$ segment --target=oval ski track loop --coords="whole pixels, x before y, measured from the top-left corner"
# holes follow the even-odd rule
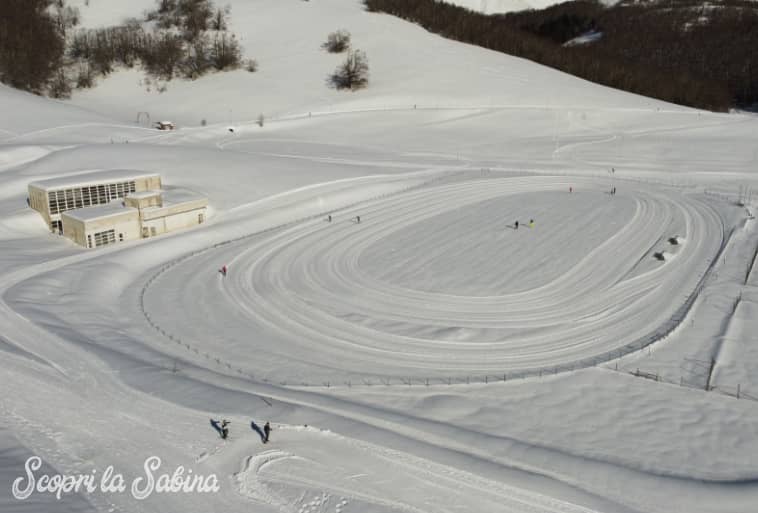
[[[216,286],[210,285],[211,273],[192,271],[203,263],[190,258],[161,276],[160,287],[189,288],[193,294],[180,305],[182,325],[169,325],[160,312],[151,312],[151,319],[188,341],[208,337],[195,319],[203,319],[210,307],[219,342],[208,349],[216,355],[256,373],[267,372],[272,361],[287,363],[276,370],[276,379],[315,381],[346,376],[394,376],[445,377],[557,368],[566,364],[591,365],[594,358],[641,342],[666,325],[698,283],[723,241],[723,223],[712,208],[692,198],[672,191],[642,187],[613,199],[591,178],[532,176],[512,178],[492,178],[443,184],[369,202],[336,216],[332,223],[321,220],[306,221],[255,240],[231,244],[210,252],[215,260],[227,259],[231,273]],[[466,289],[468,276],[476,276],[475,269],[450,269],[438,282],[413,279],[455,247],[456,237],[467,237],[472,230],[484,230],[471,236],[495,239],[504,253],[486,255],[503,274],[507,274],[511,249],[527,244],[527,252],[547,259],[548,267],[510,274],[505,285],[478,292]],[[557,227],[508,229],[502,215],[491,212],[490,201],[506,210],[511,202],[539,203],[542,195],[566,194],[569,183],[586,194],[575,201],[587,202],[588,228],[573,218],[560,223],[576,207],[557,196],[557,206],[546,207]],[[422,240],[407,250],[410,260],[393,262],[394,248],[429,230],[440,245]],[[677,233],[687,241],[665,262],[655,262],[651,253],[667,249],[667,238]],[[579,240],[565,252],[550,239],[573,229],[568,238]],[[600,233],[584,246],[582,229]],[[457,220],[473,212],[473,226]],[[418,228],[432,222],[432,230]]]

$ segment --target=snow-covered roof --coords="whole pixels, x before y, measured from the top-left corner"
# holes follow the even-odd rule
[[[192,190],[180,188],[173,188],[171,189],[162,191],[162,197],[164,206],[174,205],[202,199],[206,197]]]
[[[86,186],[103,184],[108,183],[115,183],[150,177],[159,177],[160,174],[133,170],[108,170],[104,171],[90,172],[70,175],[32,182],[30,186],[47,191],[78,186]]]
[[[66,216],[81,221],[91,221],[97,219],[120,215],[132,212],[138,212],[137,208],[129,207],[125,207],[120,200],[106,204],[67,211],[62,213],[62,216]]]
[[[163,191],[161,190],[149,190],[147,191],[135,192],[127,194],[127,197],[137,199],[144,199],[162,195]]]

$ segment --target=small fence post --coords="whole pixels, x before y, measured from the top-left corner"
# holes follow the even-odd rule
[[[741,384],[738,384],[737,389],[737,396],[736,396],[738,400],[740,398],[740,394]]]

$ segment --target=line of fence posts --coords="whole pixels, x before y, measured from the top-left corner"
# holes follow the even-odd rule
[[[144,297],[149,286],[163,273],[178,263],[216,247],[264,233],[283,226],[302,221],[297,220],[290,223],[285,223],[280,226],[270,228],[216,244],[212,246],[198,250],[182,256],[166,264],[154,275],[146,282],[141,291],[139,299],[139,305],[146,319],[151,326],[164,336],[175,342],[179,343],[198,354],[200,353],[196,348],[184,343],[180,338],[176,338],[172,335],[167,333],[159,326],[154,323],[146,309],[144,303]],[[544,367],[534,371],[524,371],[520,374],[514,373],[510,379],[524,379],[529,377],[530,375],[542,378],[545,371]],[[665,381],[659,374],[646,373],[637,368],[636,372],[631,373],[632,375],[664,382],[671,384],[676,384],[669,381]],[[620,348],[605,354],[606,358],[603,361],[607,362],[615,358],[620,358],[634,351],[634,350],[624,352]],[[716,391],[724,395],[733,396],[738,399],[742,397],[752,400],[758,401],[758,398],[747,397],[742,393],[741,384],[737,384],[736,395],[726,392]],[[219,366],[223,366],[229,369],[232,369],[231,363],[223,362],[218,357],[214,358],[209,353],[202,353],[206,358],[214,360]],[[712,360],[707,382],[706,381],[705,391],[713,391],[717,388],[710,385],[711,374],[716,361]],[[691,295],[686,298],[685,302],[680,309],[686,308],[687,303],[691,302],[693,298],[704,285],[702,279],[695,291]],[[442,180],[444,177],[436,177],[421,184],[409,187],[400,192],[414,189],[435,181]],[[391,378],[379,378],[379,381],[386,386],[391,386]],[[441,382],[449,385],[453,385],[453,378],[439,378]],[[401,377],[401,383],[410,386],[412,385],[413,378],[405,379]],[[487,384],[490,382],[489,375],[485,375],[481,382]],[[430,386],[430,382],[429,378],[423,378],[423,382],[425,386]],[[565,370],[575,370],[577,365],[573,364],[570,367],[566,365]],[[471,376],[465,376],[465,384],[471,384]],[[331,387],[331,381],[323,382],[322,386],[329,388]],[[673,330],[673,326],[663,332],[664,337]],[[502,377],[503,383],[509,379],[507,371]],[[176,373],[178,370],[175,361],[171,370]],[[689,386],[685,385],[683,375],[680,379],[680,386]],[[370,380],[366,381],[364,378],[363,383],[368,386],[372,384]],[[554,374],[558,374],[559,366],[554,366]],[[348,387],[352,387],[352,381],[345,382]],[[617,361],[613,370],[619,371]],[[304,219],[316,218],[318,214],[314,216],[308,216]],[[465,171],[461,171],[457,173],[453,171],[451,174],[465,173]],[[240,375],[244,371],[235,368]],[[302,386],[314,386],[310,384],[302,383]],[[640,350],[644,347],[642,342],[640,342]],[[593,357],[593,366],[597,365]],[[617,357],[612,353],[618,352]],[[681,318],[677,318],[676,321],[681,321]],[[647,344],[648,349],[650,350],[650,344]],[[676,312],[672,319],[677,316]],[[758,254],[758,247],[755,252]],[[710,193],[706,189],[706,194]],[[727,242],[730,237],[726,237]],[[707,268],[704,275],[708,272]],[[679,322],[674,323],[676,326]]]

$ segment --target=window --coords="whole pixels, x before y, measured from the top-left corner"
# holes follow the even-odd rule
[[[199,213],[198,216],[198,224],[202,224],[204,221],[204,215],[203,213]]]
[[[92,248],[92,238],[91,234],[88,234],[87,237],[87,244],[88,248]]]
[[[155,227],[150,227],[151,236],[155,236],[157,234],[156,229]]]
[[[129,192],[136,192],[136,186],[135,181],[131,181],[130,183],[129,181]]]
[[[51,224],[52,231],[62,234],[62,222],[60,221],[53,221]]]
[[[119,233],[119,242],[123,242],[124,241],[124,237],[123,233]]]
[[[82,189],[78,188],[73,190],[75,207],[78,208],[82,208],[83,206],[83,200]]]
[[[55,192],[50,192],[49,194],[48,192],[49,204],[49,209],[51,214],[55,214],[59,213],[59,211],[57,205],[57,201]]]
[[[105,231],[101,232],[97,232],[94,234],[95,246],[97,247],[101,246],[115,243],[115,229]]]
[[[145,238],[149,237],[149,231],[148,227],[143,227],[142,230],[142,237]]]

